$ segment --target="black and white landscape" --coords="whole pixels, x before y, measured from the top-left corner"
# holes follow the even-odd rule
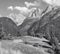
[[[60,0],[0,0],[0,54],[60,54]]]

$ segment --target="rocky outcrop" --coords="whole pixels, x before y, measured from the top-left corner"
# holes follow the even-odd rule
[[[42,10],[38,8],[33,9],[31,12],[30,11],[29,17],[33,18],[34,17],[35,18],[40,17]]]

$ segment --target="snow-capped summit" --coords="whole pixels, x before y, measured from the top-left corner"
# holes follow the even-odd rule
[[[25,18],[26,17],[21,14],[19,14],[11,13],[11,15],[10,13],[8,17],[10,17],[17,25],[17,26],[21,24],[22,24],[23,20],[24,21]]]
[[[34,10],[33,8],[29,15],[29,17],[34,17],[32,18],[40,17],[41,12],[42,12],[39,8],[35,8]]]

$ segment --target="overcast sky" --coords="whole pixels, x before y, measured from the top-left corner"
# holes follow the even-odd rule
[[[16,7],[17,8],[16,6],[18,6],[18,8],[21,8],[22,9],[22,8],[25,8],[27,10],[25,7],[26,7],[25,1],[27,3],[28,2],[28,4],[31,4],[34,5],[34,4],[31,3],[35,3],[36,6],[38,4],[40,8],[43,8],[44,9],[47,6],[47,3],[49,3],[51,0],[45,0],[46,2],[44,2],[42,0],[39,0],[39,2],[37,4],[36,1],[38,1],[38,0],[0,0],[0,15],[7,16],[9,14],[13,12],[11,10],[13,10],[13,7]],[[56,1],[58,5],[60,5],[60,0],[58,0]],[[20,12],[16,10],[14,12]],[[8,10],[10,8],[11,10]],[[46,3],[46,2],[48,2]],[[21,7],[23,7],[21,8]],[[35,2],[34,2],[35,1]]]
[[[37,0],[0,0],[0,14],[4,16],[5,16],[11,13],[12,11],[6,9],[10,6],[14,6],[12,7],[18,6],[23,7],[27,6],[23,3],[26,2],[33,2]],[[44,6],[45,8],[45,6],[44,2],[40,1],[41,4],[40,5],[42,8]],[[16,12],[18,12],[17,10]]]
[[[6,18],[6,16],[10,18],[16,22],[18,22],[18,24],[21,24],[24,20],[26,18],[26,14],[28,17],[28,15],[31,11],[32,10],[36,8],[37,7],[41,9],[39,10],[44,9],[49,5],[56,5],[60,6],[60,0],[0,0],[0,17],[3,16],[5,16]],[[53,2],[52,3],[52,1],[53,1]]]

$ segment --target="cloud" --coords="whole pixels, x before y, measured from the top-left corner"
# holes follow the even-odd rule
[[[12,19],[17,25],[21,25],[23,23],[24,19],[26,19],[27,16],[29,16],[29,14],[35,10],[36,10],[36,8],[32,8],[30,9],[26,7],[15,6],[13,9],[14,10],[18,10],[20,12],[18,14],[14,13],[10,13],[9,16],[6,16]]]
[[[35,9],[36,9],[36,7],[32,7],[29,9],[30,6],[38,6],[39,5],[37,1],[34,1],[33,3],[25,1],[26,2],[24,2],[26,6],[22,7],[21,6],[17,6],[13,7],[14,6],[10,6],[7,8],[13,11],[14,10],[18,10],[19,12],[20,13],[24,15],[28,15],[29,13]]]
[[[45,2],[49,4],[51,4],[55,2],[55,0],[42,0]]]
[[[10,10],[12,10],[12,14],[11,12],[8,17],[9,17],[16,23],[18,24],[16,25],[19,25],[23,23],[24,19],[26,19],[26,17],[30,15],[35,9],[36,11],[36,7],[28,8],[31,6],[35,6],[39,5],[35,0],[32,4],[31,2],[29,3],[30,2],[25,2],[26,7],[25,5],[24,7],[18,6],[14,6],[16,7],[10,6],[7,8]],[[14,13],[15,9],[16,10],[20,12],[18,14]]]
[[[28,7],[32,6],[36,6],[36,4],[34,3],[29,2],[25,2],[25,5]]]
[[[35,6],[39,6],[40,4],[36,1],[35,0],[32,4],[32,2],[28,2],[26,1],[25,3],[26,7]]]
[[[19,10],[20,14],[24,15],[25,17],[29,16],[30,13],[37,9],[38,8],[33,7],[35,8],[30,8],[30,9],[26,7],[23,7],[17,6],[15,7],[14,8],[14,9]]]
[[[21,12],[25,12],[25,13],[30,11],[27,7],[23,7],[18,6],[14,7],[14,9],[19,10]]]
[[[60,6],[60,0],[42,0],[45,2],[50,5],[56,6]]]
[[[9,6],[7,9],[12,11],[13,13],[15,10],[20,11],[18,12],[26,16],[31,10],[26,7],[17,6],[13,7],[14,6]]]
[[[8,9],[9,10],[13,11],[14,7],[13,9],[13,6],[9,6]]]
[[[27,17],[30,13],[31,12],[37,8],[32,8],[30,9],[26,7],[23,7],[17,6],[15,7],[14,8],[14,9],[19,10],[20,14],[21,14]]]

